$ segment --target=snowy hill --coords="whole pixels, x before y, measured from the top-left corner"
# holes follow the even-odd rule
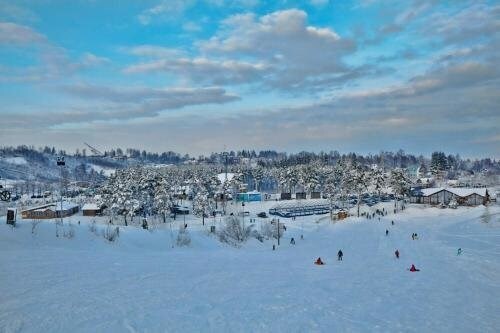
[[[272,241],[259,242],[254,239],[238,249],[222,244],[209,234],[199,219],[187,217],[192,243],[188,248],[171,247],[174,239],[168,227],[147,231],[134,227],[122,227],[117,241],[110,243],[98,235],[106,226],[98,225],[98,231],[90,233],[90,218],[76,216],[71,220],[75,234],[73,239],[56,238],[54,222],[43,222],[36,227],[34,235],[30,221],[21,222],[15,230],[4,224],[0,225],[0,332],[11,332],[273,332],[497,332],[500,322],[500,206],[448,209],[412,207],[399,214],[386,216],[381,221],[352,218],[339,223],[318,222],[317,216],[286,220],[287,230],[279,248],[272,252]],[[318,267],[312,263],[319,255],[327,263]],[[406,269],[413,263],[422,271],[413,274]],[[336,253],[341,248],[344,253],[344,261],[336,261]],[[262,208],[251,202],[248,208],[254,213]],[[413,232],[419,233],[419,241],[410,239]],[[394,257],[395,248],[400,250],[400,260]],[[290,237],[295,237],[296,245],[289,245]],[[461,256],[456,255],[459,246],[464,250]]]
[[[56,156],[49,154],[30,151],[26,151],[12,155],[0,152],[0,177],[4,179],[47,182],[59,180],[60,172],[56,165]],[[91,172],[102,175],[107,177],[117,169],[127,166],[125,162],[106,158],[101,158],[65,156],[66,166],[71,180],[83,180],[90,177]]]

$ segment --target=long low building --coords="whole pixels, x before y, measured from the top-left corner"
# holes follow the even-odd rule
[[[79,211],[79,206],[76,204],[68,202],[63,202],[61,210],[61,203],[53,203],[35,207],[24,210],[20,213],[23,219],[48,219],[64,217],[71,216]]]
[[[289,218],[290,217],[302,216],[326,214],[330,212],[330,202],[325,199],[313,199],[311,200],[301,200],[281,201],[268,210],[270,215],[276,215]]]
[[[488,190],[485,188],[427,188],[413,191],[410,197],[410,203],[430,204],[433,205],[443,204],[448,205],[453,198],[460,205],[474,206],[488,203],[490,200]]]

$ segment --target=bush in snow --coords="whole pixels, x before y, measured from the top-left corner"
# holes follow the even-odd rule
[[[185,246],[189,246],[191,243],[191,238],[188,231],[187,230],[184,226],[181,226],[178,233],[176,242],[179,247]]]
[[[225,225],[219,230],[218,234],[220,241],[236,246],[245,241],[250,237],[252,233],[252,229],[253,225],[251,225],[244,227],[242,221],[235,216],[228,216],[225,220]]]
[[[270,239],[272,238],[277,239],[278,237],[278,229],[276,224],[267,223],[263,223],[261,226],[260,234],[266,239]],[[283,224],[280,224],[279,235],[280,238],[283,237],[284,230],[285,229],[280,226]]]
[[[91,225],[89,227],[89,231],[95,234],[97,234],[97,230],[96,223],[94,220]]]
[[[110,242],[114,242],[119,236],[119,227],[114,227],[114,228],[109,225],[105,228],[107,229],[102,230],[102,236],[107,240]]]

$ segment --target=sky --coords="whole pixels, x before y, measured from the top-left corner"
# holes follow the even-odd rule
[[[245,149],[289,151],[332,151],[366,153],[402,149],[410,153],[425,154],[438,150],[470,157],[500,158],[500,1],[370,0],[274,0],[143,0],[48,0],[24,1],[0,0],[0,145],[48,145],[72,151],[88,143],[102,150],[119,147],[206,155],[214,151]]]

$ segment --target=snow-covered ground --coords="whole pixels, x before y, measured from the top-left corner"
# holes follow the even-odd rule
[[[4,162],[16,165],[26,165],[27,163],[26,159],[23,157],[5,157],[7,158],[3,158],[3,160]]]
[[[284,238],[276,251],[272,251],[273,241],[250,241],[238,249],[222,244],[209,234],[199,219],[188,217],[187,221],[193,243],[187,248],[172,247],[172,236],[168,224],[150,232],[134,227],[121,228],[119,240],[111,244],[89,230],[91,218],[76,216],[71,219],[75,234],[73,239],[56,238],[54,222],[40,222],[33,235],[31,221],[23,221],[14,229],[2,223],[0,227],[0,332],[300,332],[498,332],[500,325],[500,206],[451,209],[411,206],[404,212],[372,220],[353,218],[334,224],[314,216],[292,220],[280,219],[288,225]],[[266,210],[270,204],[250,203],[245,208],[253,213]],[[413,274],[406,269],[413,263],[422,271]],[[344,253],[344,261],[336,261],[336,253],[341,248]],[[312,263],[319,256],[327,263],[318,267]],[[413,241],[410,235],[417,232],[420,239]],[[399,260],[393,256],[396,249],[402,254]],[[459,246],[464,250],[460,257],[456,253]],[[296,245],[289,244],[290,237],[295,237]],[[182,216],[174,229],[174,239]]]

